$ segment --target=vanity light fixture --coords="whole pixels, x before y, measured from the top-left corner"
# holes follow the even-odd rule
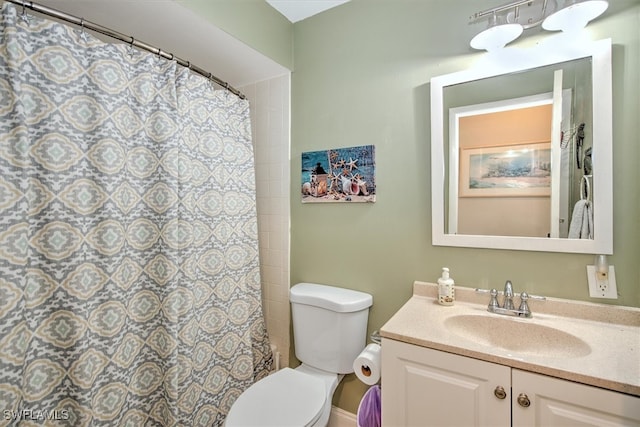
[[[471,41],[470,44],[474,49],[485,50],[489,51],[502,48],[510,42],[518,38],[522,33],[524,29],[522,25],[517,23],[499,23],[497,13],[494,11],[489,21],[489,27],[475,36]]]
[[[556,31],[561,30],[564,32],[574,32],[583,29],[589,22],[602,14],[608,7],[608,2],[604,0],[568,1],[564,8],[559,10],[545,18],[542,24],[542,28],[549,31]]]
[[[562,7],[557,7],[558,0],[517,0],[503,5],[475,13],[469,18],[472,23],[489,16],[489,26],[474,37],[470,42],[471,48],[490,51],[499,49],[519,37],[525,30],[541,25],[543,29],[550,31],[576,32],[582,29],[592,20],[604,13],[608,6],[608,0],[564,0]]]

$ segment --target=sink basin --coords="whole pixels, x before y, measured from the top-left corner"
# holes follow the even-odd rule
[[[522,354],[541,355],[548,357],[580,357],[588,355],[591,351],[590,346],[581,339],[569,333],[551,327],[514,319],[508,317],[472,315],[457,315],[447,318],[444,323],[447,330],[463,338],[474,342],[478,344]]]

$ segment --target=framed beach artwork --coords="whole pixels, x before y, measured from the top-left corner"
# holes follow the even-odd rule
[[[372,145],[343,148],[338,148],[320,151],[302,152],[301,191],[301,203],[339,203],[344,202],[359,203],[374,203],[376,199],[375,168],[375,149]]]
[[[460,150],[460,164],[459,197],[513,197],[550,196],[551,184],[551,152],[550,141],[541,143],[521,144],[476,148],[464,148]]]

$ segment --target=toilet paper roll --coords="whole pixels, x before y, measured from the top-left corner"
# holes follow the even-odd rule
[[[356,375],[359,380],[368,385],[374,385],[380,380],[381,374],[381,345],[373,343],[366,346],[365,348],[354,361],[353,367]]]

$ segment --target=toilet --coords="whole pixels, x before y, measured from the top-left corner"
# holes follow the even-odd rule
[[[290,289],[290,297],[296,357],[303,363],[295,369],[284,368],[260,380],[243,392],[233,404],[225,422],[225,427],[271,426],[324,427],[328,424],[333,394],[338,384],[346,374],[353,372],[353,362],[365,346],[369,308],[373,301],[372,296],[362,292],[324,285],[301,282]]]

